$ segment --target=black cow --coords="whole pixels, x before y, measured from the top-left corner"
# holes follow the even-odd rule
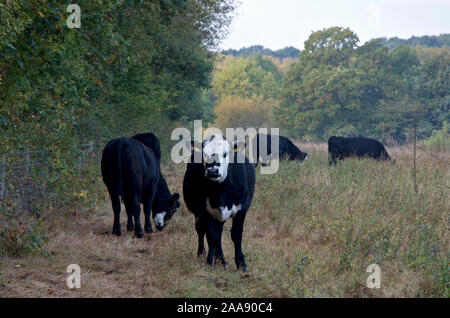
[[[373,158],[379,160],[392,160],[382,144],[378,141],[374,139],[367,138],[361,137],[343,137],[331,136],[328,141],[329,164],[336,164],[337,160],[341,160],[350,157],[354,156],[359,157],[368,157]]]
[[[195,226],[198,236],[198,257],[204,252],[204,237],[206,233],[209,250],[207,257],[207,264],[214,266],[217,258],[226,268],[227,264],[223,255],[221,239],[225,221],[231,217],[233,218],[231,232],[231,237],[235,247],[235,261],[238,269],[248,270],[241,247],[243,228],[245,218],[253,197],[255,182],[255,172],[254,167],[245,156],[242,156],[245,162],[239,164],[237,160],[238,155],[237,150],[245,149],[245,143],[236,142],[232,144],[221,135],[216,133],[202,143],[194,141],[189,145],[192,151],[191,162],[187,164],[187,168],[183,183],[183,194],[185,202],[188,208],[195,216]],[[202,152],[198,155],[201,159],[199,163],[194,162],[195,152]]]
[[[159,162],[161,158],[161,155],[160,142],[158,137],[152,133],[144,133],[142,134],[137,134],[132,137],[131,138],[139,141],[145,145],[151,148],[155,154]]]
[[[282,136],[279,136],[279,158],[287,158],[287,160],[300,161],[303,165],[307,159],[308,154],[303,152],[297,147],[293,143],[293,142],[286,137]],[[258,134],[253,138],[252,143],[253,149],[256,149],[256,160],[256,167],[260,158],[264,166],[272,157],[271,135]],[[264,142],[264,139],[267,140],[267,147],[266,156],[263,156],[263,152],[260,151],[261,141]]]
[[[120,196],[123,200],[128,218],[127,227],[129,231],[135,230],[135,236],[142,239],[143,235],[140,220],[140,203],[144,204],[145,224],[144,229],[148,232],[153,232],[150,217],[150,210],[153,210],[153,217],[155,221],[155,226],[159,231],[164,228],[180,206],[178,193],[171,195],[166,182],[160,172],[160,165],[157,154],[152,147],[156,146],[160,158],[159,141],[153,134],[138,135],[143,142],[136,139],[123,137],[111,140],[104,148],[101,163],[101,169],[103,180],[108,190],[111,199],[114,216],[113,233],[121,236],[120,221]],[[152,143],[145,144],[146,140]]]

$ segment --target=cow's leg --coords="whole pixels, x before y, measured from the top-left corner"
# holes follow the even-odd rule
[[[218,222],[217,225],[218,234],[218,238],[216,248],[216,260],[220,261],[225,268],[228,268],[228,265],[226,261],[225,260],[222,248],[222,237],[224,222]]]
[[[144,207],[145,223],[144,230],[149,233],[152,233],[153,231],[151,221],[151,213],[152,205],[155,195],[155,191],[151,190],[152,191],[144,203]]]
[[[215,267],[216,253],[217,243],[219,239],[219,233],[217,225],[218,221],[214,219],[213,219],[210,214],[206,215],[206,222],[207,230],[206,235],[208,243],[208,247],[207,264],[211,266]]]
[[[133,217],[131,213],[127,213],[127,231],[134,231],[135,227],[134,229]]]
[[[231,230],[231,237],[235,247],[235,260],[237,268],[242,268],[243,271],[247,272],[248,268],[245,262],[245,258],[241,248],[243,228],[244,223],[246,214],[246,211],[238,211],[234,218],[233,217],[233,222]]]
[[[135,235],[137,238],[141,238],[144,236],[143,233],[140,221],[140,200],[137,195],[134,195],[130,198],[126,198],[125,203],[126,211],[132,215],[133,215],[135,226]]]
[[[337,162],[337,155],[333,153],[331,153],[329,157],[329,165],[336,164]]]
[[[113,229],[112,233],[119,236],[121,235],[120,214],[121,210],[120,201],[120,196],[112,190],[108,189],[110,196],[112,204],[112,207],[114,215]]]
[[[204,237],[206,233],[206,221],[204,217],[200,216],[195,218],[195,228],[198,235],[198,246],[197,255],[198,257],[203,254],[205,253],[204,241]]]

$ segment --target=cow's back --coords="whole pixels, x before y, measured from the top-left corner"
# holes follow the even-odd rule
[[[159,138],[154,134],[152,133],[145,133],[141,134],[137,134],[130,138],[137,140],[151,149],[152,149],[159,162],[161,158],[161,150]]]
[[[329,138],[328,145],[328,149],[330,154],[337,155],[343,155],[348,156],[355,155],[359,157],[367,156],[372,157],[377,159],[381,158],[390,160],[390,158],[382,143],[374,139],[362,137],[339,137],[333,136]]]
[[[106,146],[103,152],[101,163],[102,176],[106,186],[114,192],[124,197],[124,190],[128,189],[133,192],[138,192],[139,197],[146,192],[147,187],[156,187],[160,173],[159,162],[153,150],[140,142],[131,138],[121,137],[110,141]]]

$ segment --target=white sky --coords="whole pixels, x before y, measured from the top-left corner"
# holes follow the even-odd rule
[[[362,44],[366,41],[378,37],[391,37],[408,38],[413,35],[438,35],[444,33],[450,33],[450,0],[328,0],[241,0],[241,5],[237,10],[237,15],[232,22],[229,35],[222,43],[220,47],[223,49],[247,47],[253,45],[262,45],[273,50],[289,46],[303,49],[303,43],[309,36],[311,32],[334,26],[348,27],[357,34]]]

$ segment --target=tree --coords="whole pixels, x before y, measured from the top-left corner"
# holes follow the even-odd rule
[[[264,59],[258,54],[250,58],[236,58],[230,63],[217,71],[212,82],[212,88],[219,101],[223,100],[226,96],[237,96],[256,99],[277,99],[281,82],[281,75],[271,61]]]
[[[227,96],[221,101],[219,105],[215,107],[215,113],[216,117],[214,126],[224,130],[227,128],[241,128],[246,129],[250,127],[256,128],[263,127],[271,127],[273,123],[272,107],[276,101],[272,101],[254,100],[249,98],[236,96]]]
[[[421,98],[425,106],[425,111],[424,116],[433,126],[436,130],[440,128],[444,121],[450,122],[450,55],[449,51],[443,51],[441,52],[437,52],[424,62],[420,73],[419,92],[418,97]],[[432,132],[428,131],[428,135]]]
[[[0,147],[10,160],[21,162],[22,158],[12,157],[18,152],[25,151],[44,165],[30,168],[27,174],[31,181],[44,187],[46,192],[37,200],[33,200],[33,209],[49,210],[56,207],[80,206],[72,204],[76,193],[84,193],[87,202],[100,193],[98,160],[92,160],[89,165],[80,165],[83,149],[81,145],[94,141],[101,144],[115,137],[151,131],[160,137],[163,148],[168,146],[172,127],[195,116],[208,116],[212,122],[211,98],[204,92],[210,85],[210,73],[213,67],[214,55],[212,51],[225,33],[234,7],[233,0],[148,0],[82,1],[81,6],[82,25],[80,29],[69,29],[66,24],[68,3],[56,0],[38,1],[10,0],[0,2]],[[17,186],[7,180],[8,203],[6,217],[19,210]],[[16,181],[23,177],[8,164],[7,179],[17,174]]]
[[[357,47],[358,37],[348,29],[335,27],[313,33],[305,43],[305,49],[301,53],[298,62],[293,65],[287,73],[283,83],[279,107],[275,108],[275,115],[280,124],[288,134],[314,139],[325,139],[332,134],[347,135],[363,135],[377,137],[393,131],[388,129],[392,123],[381,122],[377,116],[382,105],[390,104],[403,96],[408,90],[409,82],[405,80],[407,74],[412,74],[417,59],[411,51],[400,48],[390,55],[387,48],[378,40],[368,42],[361,46]],[[386,117],[381,120],[390,119]]]

